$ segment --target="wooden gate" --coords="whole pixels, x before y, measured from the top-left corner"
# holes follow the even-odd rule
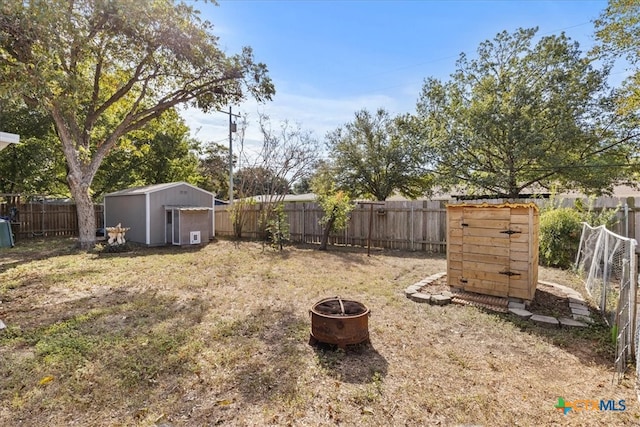
[[[532,300],[537,282],[538,244],[538,220],[537,208],[531,204],[504,204],[500,205],[448,205],[447,210],[448,232],[448,281],[450,286],[471,292],[502,297],[508,296]]]

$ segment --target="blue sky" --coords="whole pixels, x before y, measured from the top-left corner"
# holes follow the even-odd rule
[[[326,133],[352,120],[355,112],[364,108],[372,111],[382,106],[393,114],[413,112],[424,80],[427,76],[447,81],[461,52],[473,57],[479,44],[504,30],[511,32],[519,28],[539,27],[538,36],[565,33],[587,51],[594,42],[593,22],[608,4],[605,0],[412,0],[385,1],[381,0],[324,1],[284,0],[220,0],[218,6],[196,2],[204,18],[212,22],[221,48],[229,54],[238,53],[243,46],[252,46],[256,60],[266,64],[277,91],[273,101],[259,105],[252,101],[233,107],[234,111],[248,114],[250,124],[246,137],[248,144],[258,144],[261,140],[256,123],[259,110],[269,116],[274,124],[286,119],[311,131],[322,142]],[[190,109],[183,114],[194,135],[200,140],[226,143],[228,136],[228,117],[221,113],[202,113]]]

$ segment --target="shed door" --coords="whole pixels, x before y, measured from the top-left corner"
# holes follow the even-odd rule
[[[173,214],[172,241],[174,245],[179,245],[181,244],[180,239],[180,212],[177,208],[172,210]]]
[[[497,296],[507,296],[509,291],[510,273],[510,207],[500,208],[493,207],[487,208],[473,207],[463,209],[462,226],[462,280],[463,288],[468,291]]]
[[[166,218],[165,231],[165,243],[169,244],[173,243],[173,220],[172,222],[173,211],[171,210],[166,210],[165,213]]]

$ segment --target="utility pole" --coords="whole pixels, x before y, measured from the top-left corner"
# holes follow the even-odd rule
[[[242,117],[238,114],[233,114],[231,105],[228,112],[220,110],[217,111],[229,115],[229,176],[229,204],[233,204],[233,166],[232,135],[237,129],[237,125],[232,120],[233,117],[239,118]]]

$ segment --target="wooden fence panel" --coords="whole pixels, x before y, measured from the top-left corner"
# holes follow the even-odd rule
[[[346,230],[330,235],[329,243],[366,247],[368,243],[369,223],[371,219],[371,246],[380,248],[437,253],[446,253],[446,203],[457,203],[453,201],[388,201],[381,205],[373,205],[373,216],[369,204],[358,204],[352,212]],[[17,239],[45,236],[78,236],[77,216],[75,204],[66,203],[34,202],[17,204],[18,216],[12,228]],[[315,203],[285,203],[285,213],[289,220],[292,241],[315,244],[320,243],[323,229],[319,222],[323,215],[321,208]],[[635,227],[640,221],[640,204],[637,198],[630,197],[626,199],[612,198],[600,198],[595,200],[595,209],[611,208],[628,204],[628,215],[626,221],[624,208],[618,214],[620,221],[611,229],[615,233],[640,240],[640,227]],[[248,207],[244,215],[243,237],[258,239],[264,234],[260,231],[259,223],[262,206],[258,204]],[[215,233],[219,236],[233,237],[234,232],[227,206],[215,206]],[[103,228],[103,205],[95,205],[97,228]],[[9,217],[12,205],[0,202],[0,217]],[[502,203],[508,200],[479,200],[472,203]],[[561,203],[566,206],[573,206],[573,199],[566,199]],[[531,199],[541,207],[547,200]]]
[[[371,221],[371,247],[408,251],[420,251],[434,253],[446,253],[446,204],[457,202],[446,200],[432,200],[430,201],[388,201],[380,205],[373,205],[373,216],[370,204],[357,204],[351,214],[347,227],[344,231],[330,234],[329,244],[349,245],[366,247],[368,243],[369,225]],[[323,231],[319,221],[324,213],[316,203],[306,202],[304,203],[286,203],[284,211],[288,218],[290,235],[293,242],[316,244],[320,243]],[[246,213],[242,236],[255,239],[262,237],[259,227],[260,205],[250,206]],[[624,236],[625,227],[629,228],[629,235],[633,236],[640,231],[634,226],[640,219],[640,207],[635,209],[635,203],[630,203],[628,221],[625,226],[623,209],[618,214],[620,221],[612,230]],[[227,206],[216,206],[216,236],[233,236],[233,229]],[[503,203],[509,200],[498,199],[496,200],[480,200],[464,203]],[[596,209],[617,206],[610,201],[596,203]],[[527,201],[535,202],[540,206],[548,201],[532,199]]]
[[[11,209],[16,208],[17,212],[11,223],[12,230],[17,240],[40,237],[67,236],[77,236],[79,233],[76,208],[75,204],[67,203],[48,203],[34,202],[32,203],[21,203],[17,205],[9,205],[6,203],[0,203],[0,217],[6,217],[11,218]],[[95,205],[96,225],[97,228],[103,228],[103,205]]]
[[[427,251],[442,254],[446,248],[445,236],[446,214],[443,201],[392,201],[379,205],[374,205],[358,204],[352,212],[346,230],[330,234],[329,243],[341,245],[368,246],[369,228],[371,224],[371,246],[375,247],[409,251]],[[315,203],[306,202],[304,203],[286,203],[284,211],[288,218],[290,235],[293,242],[317,244],[321,241],[323,229],[319,222],[323,215],[321,208]],[[260,209],[260,205],[248,206],[244,214],[243,238],[259,238],[261,234],[258,224]],[[228,206],[216,206],[216,235],[229,237],[234,235]]]

